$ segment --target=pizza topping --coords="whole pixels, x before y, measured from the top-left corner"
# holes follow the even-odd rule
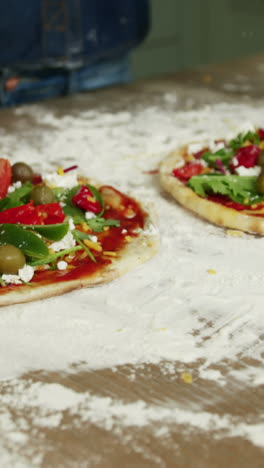
[[[7,194],[13,193],[16,189],[21,187],[22,185],[21,181],[16,181],[18,182],[15,182],[11,185],[8,187],[8,191]]]
[[[77,171],[76,170],[66,172],[62,171],[61,175],[56,172],[47,174],[43,176],[43,180],[47,186],[48,185],[50,188],[59,187],[66,188],[70,189],[78,185],[77,175]]]
[[[32,181],[34,177],[34,173],[31,167],[25,163],[21,162],[16,162],[12,167],[12,182],[16,182],[19,181],[23,183],[27,181]]]
[[[11,166],[9,161],[5,159],[1,158],[0,159],[0,199],[6,196],[8,189],[9,185],[11,184],[12,172]]]
[[[243,166],[246,168],[251,168],[255,166],[257,162],[259,154],[260,154],[260,149],[258,146],[254,145],[249,145],[247,146],[242,147],[235,153],[235,158],[231,161],[230,168],[232,172],[236,170],[238,167]]]
[[[48,186],[44,185],[40,184],[42,185],[36,185],[32,190],[30,197],[33,201],[35,205],[40,205],[54,202],[54,196],[53,192]]]
[[[18,270],[22,268],[25,265],[26,261],[25,257],[21,250],[13,245],[9,244],[2,244],[4,245],[0,245],[0,273],[11,274],[17,274]]]
[[[203,171],[204,167],[201,163],[189,163],[183,167],[179,168],[173,170],[173,175],[183,182],[187,182],[190,178],[199,174]]]
[[[58,252],[65,249],[70,249],[75,246],[75,240],[71,232],[69,230],[66,235],[59,241],[52,243],[49,247],[50,250],[51,248],[54,252]]]
[[[213,174],[209,174],[192,177],[187,184],[200,196],[205,197],[209,194],[215,194],[226,195],[232,200],[243,205],[248,205],[256,203],[260,203],[264,201],[264,197],[259,194],[256,182],[256,177],[252,176],[248,176],[228,175],[228,176]]]
[[[98,194],[96,198],[91,188],[86,185],[82,185],[78,190],[76,194],[72,197],[72,202],[79,208],[80,208],[85,211],[92,212],[96,214],[100,213],[102,210],[102,204],[98,201]]]
[[[58,270],[63,270],[67,269],[68,265],[66,261],[60,260],[62,261],[57,262],[57,266]]]
[[[0,202],[0,249],[8,250],[9,246],[18,253],[18,257],[23,258],[23,264],[15,264],[14,259],[12,272],[5,267],[1,271],[1,255],[0,259],[0,284],[12,288],[19,284],[31,282],[35,283],[49,278],[58,281],[62,278],[70,279],[91,273],[111,263],[111,257],[116,257],[118,251],[126,242],[130,242],[142,230],[145,215],[135,201],[110,186],[103,186],[99,189],[89,184],[78,184],[76,170],[77,166],[73,166],[64,170],[60,167],[56,174],[47,175],[42,178],[40,175],[31,177],[31,168],[29,168],[27,181],[17,180],[11,184],[11,174],[8,180],[5,193]],[[17,163],[14,170],[15,178],[21,177],[27,170],[27,165],[23,163]],[[8,167],[8,161],[4,163],[4,167]]]

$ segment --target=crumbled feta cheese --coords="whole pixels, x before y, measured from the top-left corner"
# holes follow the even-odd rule
[[[66,262],[62,260],[63,261],[59,261],[57,264],[57,268],[60,270],[64,270],[66,269],[68,265],[67,262]]]
[[[19,276],[18,275],[10,274],[3,274],[2,276],[2,280],[3,280],[8,284],[21,284],[22,282]]]
[[[53,187],[72,188],[78,185],[77,175],[77,171],[73,169],[73,171],[66,172],[65,174],[61,175],[56,172],[47,174],[42,177],[44,181],[48,186],[52,188]]]
[[[239,162],[237,158],[235,157],[233,157],[232,160],[233,165],[235,166],[239,164]]]
[[[23,282],[28,282],[33,278],[34,274],[34,269],[32,266],[25,264],[23,268],[19,269],[18,274],[20,278]]]
[[[95,213],[91,212],[92,211],[89,211],[85,212],[85,218],[89,220],[90,219],[94,218],[96,216]]]
[[[247,168],[243,166],[240,166],[235,169],[235,170],[238,175],[243,176],[258,176],[261,172],[261,168],[260,166],[256,166],[249,168]]]
[[[29,282],[32,278],[34,275],[34,269],[32,266],[28,265],[25,264],[23,268],[19,269],[17,275],[13,274],[4,274],[2,275],[2,279],[8,284],[20,284],[23,282]]]
[[[74,247],[75,245],[75,240],[71,232],[69,230],[68,232],[64,237],[64,238],[51,244],[52,245],[48,246],[56,252],[58,252],[65,249],[69,249]]]
[[[8,189],[8,193],[12,193],[17,189],[21,187],[22,185],[21,181],[16,181],[18,182],[15,182],[11,185],[10,185]]]
[[[70,230],[74,230],[75,229],[75,225],[72,218],[69,218],[69,228]]]
[[[90,235],[90,239],[91,241],[96,243],[98,240],[97,236],[95,235]]]
[[[215,143],[215,141],[211,141],[208,146],[210,151],[215,152],[225,147],[225,146],[224,142],[219,142]]]
[[[200,143],[192,143],[188,145],[187,148],[188,153],[193,154],[198,152],[204,148],[204,144]]]
[[[121,234],[126,234],[128,232],[127,229],[122,229]]]

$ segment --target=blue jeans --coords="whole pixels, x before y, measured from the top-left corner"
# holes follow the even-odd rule
[[[85,66],[78,69],[49,69],[37,72],[16,73],[5,70],[0,78],[0,107],[9,107],[21,104],[33,102],[57,96],[62,96],[78,92],[100,88],[112,85],[130,82],[129,60],[127,55],[117,60]],[[5,89],[5,81],[12,76],[18,77],[18,85],[14,90],[10,91]]]

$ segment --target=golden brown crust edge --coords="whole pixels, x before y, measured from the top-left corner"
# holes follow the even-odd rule
[[[89,277],[68,281],[62,281],[45,285],[38,285],[37,283],[30,285],[25,285],[6,293],[0,295],[0,307],[21,303],[25,303],[61,295],[76,289],[94,287],[111,281],[140,265],[155,255],[159,246],[159,237],[157,229],[153,221],[152,216],[148,215],[145,220],[145,224],[144,228],[140,234],[124,247],[117,256],[113,258],[111,263],[103,270]]]
[[[174,152],[170,153],[161,163],[159,172],[160,182],[164,190],[172,195],[180,204],[200,217],[216,225],[228,228],[235,229],[250,233],[264,235],[264,218],[243,214],[235,210],[205,199],[200,197],[190,188],[181,183],[176,177],[172,176],[172,170],[183,161],[183,155],[186,150],[186,146],[183,146]]]

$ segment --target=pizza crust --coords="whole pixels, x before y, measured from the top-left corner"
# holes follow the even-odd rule
[[[171,194],[173,198],[177,200],[180,204],[200,217],[216,225],[228,228],[235,229],[254,234],[264,235],[264,218],[248,215],[203,198],[199,196],[190,188],[186,186],[175,177],[172,174],[172,170],[177,167],[181,166],[183,162],[185,163],[183,156],[186,152],[187,146],[183,146],[174,152],[170,153],[161,164],[159,173],[160,177],[160,182],[165,191]]]
[[[152,213],[146,215],[144,227],[137,237],[135,237],[129,242],[118,252],[116,257],[111,257],[111,263],[104,268],[87,277],[83,277],[79,279],[60,281],[56,283],[46,284],[32,283],[32,285],[20,285],[12,290],[0,295],[0,307],[21,303],[25,303],[60,295],[77,289],[95,287],[111,281],[126,273],[145,262],[155,255],[159,246],[159,237],[154,210],[149,207]],[[79,178],[80,183],[88,183],[88,178]],[[94,186],[99,185],[89,180]]]

